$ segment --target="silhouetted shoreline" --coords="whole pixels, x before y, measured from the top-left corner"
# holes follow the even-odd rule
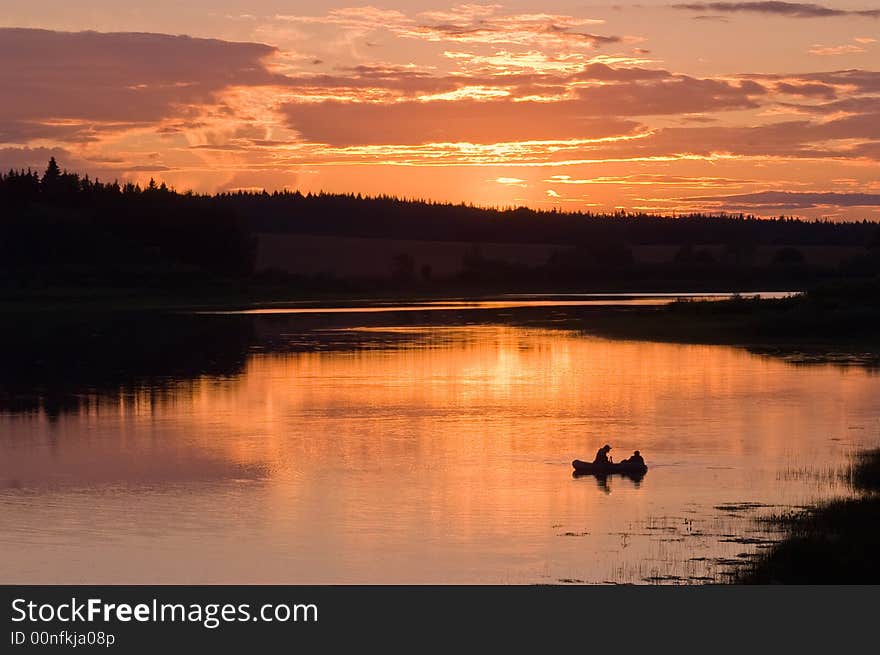
[[[621,212],[609,213],[541,211],[520,207],[504,209],[348,194],[281,192],[237,192],[210,196],[178,192],[152,180],[147,187],[95,180],[62,170],[53,158],[42,175],[32,170],[0,173],[0,202],[8,209],[0,226],[0,302],[113,301],[139,296],[152,307],[157,300],[178,305],[313,298],[456,295],[469,297],[507,293],[647,291],[739,291],[803,289],[850,280],[870,280],[880,274],[880,224],[868,221],[841,223],[784,216],[768,218],[742,214],[691,214],[671,216]]]
[[[727,300],[708,301],[683,299],[664,307],[632,309],[628,320],[623,320],[619,313],[593,317],[587,330],[609,336],[682,342],[727,344],[770,349],[784,344],[833,348],[847,345],[880,348],[880,336],[876,329],[880,316],[880,280],[821,287],[791,297],[778,299],[750,297],[746,294]]]
[[[784,532],[785,538],[743,569],[734,581],[738,583],[759,584],[880,584],[880,564],[876,556],[880,546],[880,449],[858,454],[851,472],[851,481],[854,488],[862,493],[861,497],[830,502],[808,510],[772,518],[771,523]]]
[[[842,352],[860,356],[864,365],[880,365],[880,335],[874,327],[880,323],[880,281],[863,281],[817,288],[785,298],[760,298],[747,293],[724,300],[689,299],[682,290],[680,298],[662,306],[602,305],[565,308],[565,312],[547,312],[545,308],[522,308],[498,316],[499,321],[539,327],[574,330],[614,338],[742,346],[766,354],[785,355],[788,350],[797,349],[815,361],[839,359]],[[263,308],[308,307],[385,306],[396,303],[407,305],[447,301],[476,303],[487,300],[507,300],[522,296],[503,294],[470,295],[385,293],[365,295],[340,293],[306,294],[293,298],[274,288],[257,294],[251,289],[216,288],[198,293],[125,291],[34,295],[0,299],[0,312],[27,320],[28,315],[57,314],[101,317],[119,313],[143,315],[200,311],[233,311]],[[535,300],[569,297],[563,294],[526,294]],[[491,317],[487,310],[472,310]],[[613,301],[614,292],[602,296]]]

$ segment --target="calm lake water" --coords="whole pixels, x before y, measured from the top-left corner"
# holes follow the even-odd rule
[[[26,344],[5,375],[0,416],[0,582],[12,583],[418,583],[699,582],[724,579],[733,564],[767,544],[758,516],[851,492],[840,473],[854,452],[876,444],[880,433],[880,376],[865,367],[797,364],[734,347],[613,340],[539,325],[544,320],[570,318],[580,307],[536,307],[367,312],[166,317],[149,322],[136,318],[69,327],[62,342],[34,365]],[[606,441],[617,460],[640,448],[651,469],[643,479],[572,477],[571,459],[590,459]]]

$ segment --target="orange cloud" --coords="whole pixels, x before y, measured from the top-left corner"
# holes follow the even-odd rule
[[[765,94],[765,88],[751,80],[738,83],[668,75],[666,80],[642,82],[637,71],[634,81],[575,88],[573,99],[556,102],[515,101],[507,98],[492,100],[459,99],[455,102],[439,101],[430,102],[406,101],[386,103],[343,102],[335,101],[285,103],[281,108],[289,126],[298,131],[304,140],[337,145],[388,144],[414,144],[444,141],[469,141],[479,143],[516,140],[590,138],[634,133],[637,124],[617,117],[673,114],[757,107],[754,97]]]
[[[571,202],[584,206],[677,208],[693,201],[668,196],[711,189],[732,196],[773,188],[816,189],[830,177],[856,180],[852,192],[877,190],[876,165],[880,158],[880,72],[858,69],[788,73],[690,74],[640,49],[597,54],[589,37],[598,29],[594,19],[539,13],[512,13],[493,5],[463,5],[444,11],[415,14],[369,7],[331,10],[318,16],[291,16],[271,23],[289,26],[287,51],[277,45],[149,34],[0,29],[0,166],[43,166],[50,155],[69,168],[142,181],[155,175],[179,187],[202,190],[293,187],[391,193],[411,193],[454,200],[540,203]],[[310,47],[324,43],[357,43],[340,58]],[[760,172],[785,166],[786,187]],[[559,193],[576,189],[590,195],[564,199]],[[869,37],[858,37],[851,45],[872,48]]]
[[[398,11],[365,7],[330,10],[325,16],[277,15],[276,19],[283,22],[307,25],[332,25],[364,35],[376,31],[388,31],[398,37],[422,40],[428,42],[443,42],[469,44],[517,45],[547,48],[594,48],[604,45],[619,43],[623,40],[621,36],[603,35],[584,31],[584,27],[597,25],[604,21],[557,14],[535,13],[505,14],[501,5],[461,4],[447,11],[424,12],[413,17]]]
[[[171,117],[186,119],[196,117],[202,105],[220,102],[221,92],[231,85],[265,85],[278,82],[279,78],[265,68],[265,60],[277,51],[272,46],[156,34],[131,33],[57,32],[43,30],[0,28],[0,57],[4,63],[0,70],[0,137],[4,142],[21,142],[40,137],[65,141],[93,140],[98,131],[123,131],[137,125],[151,125]]]
[[[821,56],[833,56],[851,54],[857,54],[866,52],[866,49],[860,45],[854,44],[847,44],[835,46],[826,46],[819,44],[812,46],[808,51],[809,54]]]

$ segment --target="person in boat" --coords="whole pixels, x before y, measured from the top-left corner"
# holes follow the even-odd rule
[[[612,459],[608,454],[612,447],[607,444],[598,450],[593,463],[600,465],[607,465],[612,463]]]
[[[645,466],[644,460],[640,453],[637,449],[633,454],[633,455],[621,461],[622,464],[627,464],[635,466]]]

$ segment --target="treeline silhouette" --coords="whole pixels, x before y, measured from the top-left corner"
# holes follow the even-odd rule
[[[46,284],[133,284],[146,283],[173,286],[189,281],[200,282],[211,276],[234,277],[251,274],[256,244],[239,217],[229,210],[190,193],[180,194],[153,182],[146,188],[133,184],[105,183],[72,173],[62,172],[53,157],[42,177],[33,171],[12,171],[0,176],[0,205],[6,208],[0,227],[0,266],[9,281],[25,284],[36,281]]]
[[[297,191],[255,192],[242,191],[214,196],[219,205],[232,208],[246,218],[251,229],[263,232],[354,236],[447,241],[556,244],[564,246],[600,242],[639,245],[726,244],[747,243],[754,245],[828,245],[861,246],[880,242],[880,224],[867,220],[845,223],[822,220],[805,220],[795,217],[762,218],[749,214],[715,214],[691,213],[668,216],[620,211],[609,214],[524,208],[485,208],[469,205],[402,199],[390,196],[364,197],[359,194],[303,194]]]
[[[880,224],[867,221],[844,223],[788,217],[765,219],[753,215],[689,214],[672,217],[619,211],[611,214],[518,208],[490,209],[469,205],[344,194],[282,192],[238,192],[207,195],[180,193],[152,180],[145,188],[133,183],[104,182],[61,170],[53,157],[42,175],[29,169],[0,174],[0,205],[6,209],[0,223],[0,269],[8,285],[22,289],[56,285],[150,286],[177,289],[224,280],[254,280],[257,234],[278,233],[463,242],[474,245],[463,263],[463,284],[517,282],[528,279],[556,284],[579,281],[588,272],[594,281],[617,279],[633,285],[644,279],[667,278],[675,282],[704,279],[708,271],[718,279],[754,281],[752,255],[758,246],[777,246],[775,276],[785,267],[788,276],[808,270],[798,246],[845,246],[866,248],[865,253],[835,272],[842,275],[875,275]],[[512,262],[489,262],[481,255],[480,243],[540,243],[560,246],[543,267],[529,269]],[[676,254],[665,266],[644,266],[634,261],[631,247],[642,245],[677,246]],[[401,284],[418,278],[416,262],[408,261],[405,251],[388,268]],[[723,246],[723,256],[704,247],[705,243]]]

